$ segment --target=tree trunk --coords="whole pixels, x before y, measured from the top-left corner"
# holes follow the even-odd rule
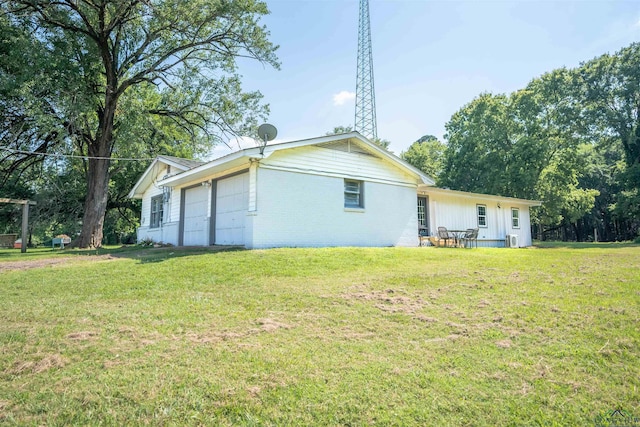
[[[87,194],[85,200],[81,235],[75,245],[82,248],[96,248],[102,246],[103,228],[108,198],[109,168],[110,161],[102,159],[89,159]]]
[[[87,184],[87,194],[85,200],[81,234],[73,246],[84,248],[97,248],[102,246],[103,228],[108,199],[109,181],[110,177],[109,172],[111,152],[113,141],[113,131],[117,97],[112,90],[108,89],[105,98],[105,106],[103,111],[99,112],[100,122],[100,128],[94,143],[89,145],[88,154],[89,152]]]

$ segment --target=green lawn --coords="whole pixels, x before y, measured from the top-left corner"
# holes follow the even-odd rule
[[[375,248],[288,249],[233,251],[128,248],[96,251],[0,251],[0,424],[53,425],[441,425],[594,425],[595,418],[617,408],[640,419],[640,245],[599,245],[521,249]]]

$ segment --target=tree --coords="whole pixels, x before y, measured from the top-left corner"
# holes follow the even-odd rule
[[[406,152],[402,152],[400,157],[415,167],[421,170],[429,176],[437,180],[442,170],[442,165],[444,153],[447,146],[432,135],[425,135],[412,144]]]
[[[541,224],[539,235],[581,240],[595,237],[594,228],[602,240],[623,240],[636,238],[640,230],[640,43],[635,43],[614,54],[606,54],[584,63],[574,69],[559,68],[534,79],[524,88],[508,95],[482,94],[455,113],[446,125],[448,143],[444,156],[444,167],[439,179],[439,185],[469,191],[543,200],[543,206],[532,213],[535,223]]]
[[[60,60],[56,61],[49,57],[45,44],[30,35],[29,29],[17,22],[10,21],[6,15],[0,15],[0,32],[3,42],[0,46],[0,137],[2,143],[0,154],[0,183],[5,188],[11,186],[15,187],[24,174],[41,163],[44,158],[43,154],[57,150],[62,143],[68,122],[61,120],[54,106],[54,100],[63,98],[60,92],[75,93],[65,70],[71,70],[57,44],[49,48],[58,52]]]
[[[340,125],[335,127],[332,131],[327,132],[325,135],[329,136],[353,132],[352,126],[344,126]],[[390,146],[390,141],[378,138],[369,140],[382,148],[389,150],[388,149],[389,144]]]
[[[617,195],[613,207],[616,214],[620,219],[627,219],[630,223],[625,239],[635,237],[640,227],[640,179],[640,43],[634,43],[614,54],[606,54],[582,64],[579,69],[579,77],[578,81],[580,93],[584,100],[584,117],[593,124],[587,129],[590,137],[602,146],[619,145],[624,153],[625,167],[618,176],[624,188]]]
[[[599,240],[608,241],[617,239],[619,235],[617,228],[622,224],[626,215],[619,211],[620,205],[620,195],[623,190],[623,186],[620,176],[625,170],[624,154],[621,146],[614,144],[605,146],[593,144],[585,144],[581,149],[581,160],[585,166],[585,171],[579,179],[579,187],[584,188],[592,188],[600,192],[595,202],[591,213],[581,218],[585,229],[575,231],[578,238],[590,235]]]
[[[153,92],[156,96],[144,114],[163,118],[188,132],[193,140],[216,141],[229,134],[234,134],[254,125],[268,110],[259,105],[260,93],[242,93],[236,60],[241,57],[255,59],[278,68],[274,47],[268,40],[269,33],[258,21],[260,16],[268,13],[266,5],[258,0],[222,1],[193,0],[189,1],[100,0],[95,2],[32,0],[4,0],[1,7],[15,26],[30,30],[32,43],[41,42],[50,60],[59,62],[66,75],[66,81],[49,82],[57,88],[50,91],[59,95],[38,111],[52,123],[47,131],[37,133],[42,144],[54,136],[87,156],[87,184],[81,233],[76,245],[83,247],[96,247],[102,244],[104,220],[108,202],[111,159],[128,142],[119,134],[131,112],[123,110],[127,97],[133,95],[136,89]],[[36,77],[31,72],[29,81]]]
[[[444,158],[444,166],[439,182],[442,186],[465,191],[512,196],[517,197],[521,195],[511,187],[513,183],[508,173],[513,146],[517,140],[514,129],[515,123],[509,119],[509,108],[510,102],[507,96],[484,93],[456,112],[445,126],[447,143]]]
[[[339,125],[341,126],[335,126],[333,130],[326,133],[325,135],[328,136],[340,134],[349,133],[353,131],[353,127],[351,126],[345,126]]]
[[[389,145],[392,143],[388,140],[379,138],[374,138],[370,141],[384,149],[389,151]]]
[[[572,226],[592,209],[599,192],[592,188],[580,188],[580,178],[585,174],[585,162],[579,148],[585,144],[584,139],[578,136],[582,125],[579,119],[579,105],[572,84],[572,73],[567,70],[559,69],[533,80],[525,89],[506,95],[483,94],[457,112],[446,125],[448,144],[445,154],[445,165],[439,184],[461,190],[515,197],[544,200],[544,205],[532,215],[539,223],[547,228]]]

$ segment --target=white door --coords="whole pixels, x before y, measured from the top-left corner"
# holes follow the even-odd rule
[[[184,211],[184,219],[183,242],[183,246],[206,246],[209,244],[208,210],[210,186],[198,186],[193,188],[185,190]]]
[[[217,183],[216,197],[215,244],[222,245],[245,245],[245,222],[248,209],[249,193],[249,174],[245,173],[233,177],[220,180]]]
[[[497,228],[496,226],[497,232],[497,238],[500,239],[504,239],[506,238],[505,215],[505,210],[507,209],[497,208],[496,210]]]

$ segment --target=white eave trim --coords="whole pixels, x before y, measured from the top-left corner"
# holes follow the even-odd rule
[[[478,200],[502,202],[508,202],[521,205],[534,206],[542,206],[542,201],[514,198],[510,197],[476,193],[432,187],[430,187],[423,185],[419,185],[417,193],[450,195],[450,196],[473,199]]]
[[[158,185],[168,186],[172,187],[197,180],[204,176],[214,174],[216,169],[224,169],[223,167],[231,164],[238,160],[246,159],[247,164],[251,158],[260,157],[259,152],[259,148],[251,148],[229,154],[197,167],[173,176],[167,178],[158,182]]]
[[[145,170],[128,194],[128,198],[142,198],[142,193],[138,193],[138,189],[148,178],[149,174],[153,171],[155,167],[158,163],[162,163],[172,167],[174,167],[183,171],[187,170],[188,168],[165,157],[159,154]]]

